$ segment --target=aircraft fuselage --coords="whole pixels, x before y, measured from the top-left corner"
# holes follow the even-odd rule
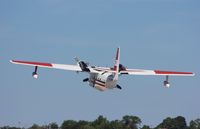
[[[89,85],[92,87],[96,88],[97,90],[104,91],[107,89],[111,89],[115,88],[117,84],[117,80],[114,79],[114,75],[111,73],[105,72],[107,73],[90,73],[90,76],[88,82],[89,80]]]

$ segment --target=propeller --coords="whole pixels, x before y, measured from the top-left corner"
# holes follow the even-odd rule
[[[85,82],[89,81],[89,78],[85,78],[84,80],[83,78],[83,82]]]
[[[117,84],[116,87],[117,88],[121,90],[123,88]]]

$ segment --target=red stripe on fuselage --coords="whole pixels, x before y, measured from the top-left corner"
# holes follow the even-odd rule
[[[104,83],[100,81],[96,80],[95,83],[95,84],[105,87],[105,83]]]
[[[52,67],[52,64],[48,63],[36,62],[22,61],[12,60],[14,63],[25,64],[31,65],[40,66]]]
[[[155,70],[154,72],[157,74],[170,74],[168,75],[173,74],[192,74],[194,73],[188,72],[181,72],[169,71],[165,71]]]

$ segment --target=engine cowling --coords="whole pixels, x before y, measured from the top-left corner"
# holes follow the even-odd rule
[[[120,64],[119,65],[119,72],[122,71],[126,70],[126,67],[124,65]],[[112,70],[114,70],[114,68],[109,68]]]
[[[83,61],[80,61],[79,64],[80,68],[81,66],[82,71],[86,72],[90,72],[89,67],[88,69],[88,64]]]
[[[126,68],[124,65],[120,64],[119,65],[119,72],[127,69]]]

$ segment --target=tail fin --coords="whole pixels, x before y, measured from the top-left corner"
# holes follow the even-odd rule
[[[115,80],[118,80],[119,67],[120,61],[120,48],[118,46],[115,60],[114,68],[115,74]]]

